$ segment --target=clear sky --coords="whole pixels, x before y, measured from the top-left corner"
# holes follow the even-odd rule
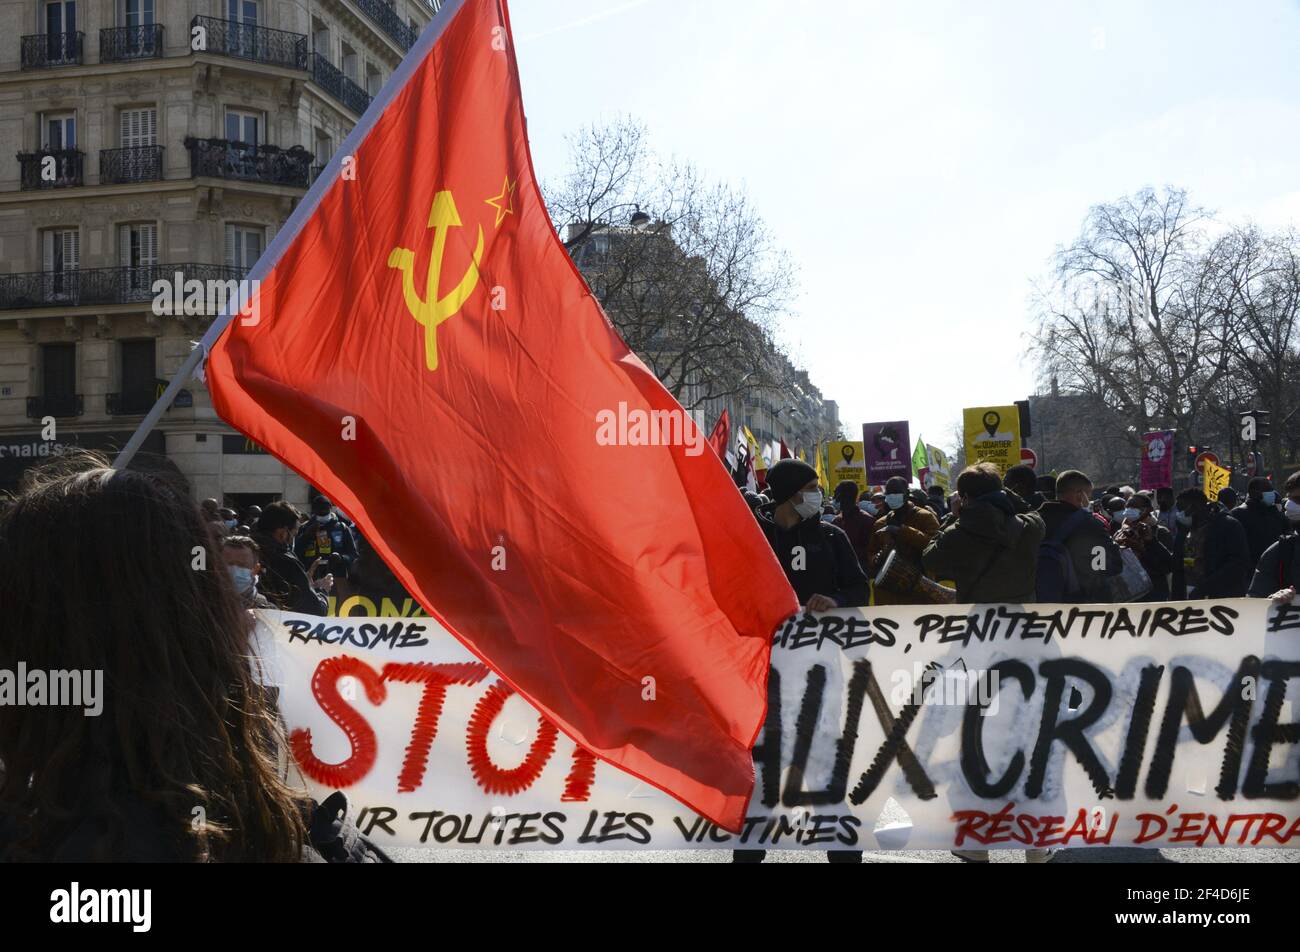
[[[656,150],[691,160],[712,177],[743,185],[800,269],[800,292],[785,322],[784,340],[826,396],[838,400],[846,427],[873,420],[906,419],[929,442],[948,447],[962,407],[1009,403],[1030,393],[1035,374],[1023,354],[1031,281],[1044,275],[1054,248],[1076,236],[1089,206],[1150,186],[1177,185],[1224,218],[1278,226],[1300,221],[1300,6],[1295,0],[1094,2],[923,0],[800,3],[754,0],[510,0],[535,163],[543,180],[562,173],[567,153],[564,137],[583,125],[625,113],[645,122]]]

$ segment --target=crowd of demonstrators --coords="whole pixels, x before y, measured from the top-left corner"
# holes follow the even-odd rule
[[[957,479],[958,516],[947,521],[922,551],[922,564],[932,578],[952,580],[955,584],[957,601],[964,603],[1026,603],[1034,601],[1034,578],[1039,546],[1044,536],[1044,522],[1018,495],[1006,489],[996,466],[982,462],[963,471]]]
[[[384,861],[348,820],[342,793],[317,804],[288,777],[290,756],[273,695],[256,656],[253,617],[230,558],[249,568],[248,547],[227,536],[224,551],[210,525],[215,510],[195,505],[188,494],[149,472],[110,469],[102,456],[75,452],[30,471],[0,513],[0,597],[8,624],[0,645],[0,668],[102,672],[105,687],[99,717],[73,705],[0,706],[0,861]]]
[[[1245,594],[1253,565],[1251,561],[1245,528],[1221,504],[1210,502],[1200,489],[1190,488],[1179,493],[1175,499],[1176,520],[1181,528],[1174,545],[1171,597],[1175,599],[1240,597]]]
[[[1152,589],[1140,601],[1161,601],[1169,599],[1169,578],[1173,569],[1173,536],[1157,519],[1150,494],[1139,492],[1131,495],[1123,515],[1124,523],[1115,531],[1114,539],[1117,546],[1132,550],[1152,582]]]
[[[896,475],[886,482],[884,500],[886,509],[876,520],[871,533],[866,569],[873,579],[878,576],[890,554],[896,551],[911,564],[919,564],[922,552],[939,529],[938,516],[928,506],[918,505],[909,492],[908,479]],[[910,601],[907,595],[882,587],[875,590],[875,605],[905,604]]]

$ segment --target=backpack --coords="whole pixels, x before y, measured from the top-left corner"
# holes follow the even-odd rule
[[[1093,515],[1089,511],[1081,509],[1067,517],[1057,529],[1040,544],[1037,558],[1035,599],[1039,603],[1059,603],[1079,594],[1082,589],[1072,558],[1065,544],[1067,539]]]

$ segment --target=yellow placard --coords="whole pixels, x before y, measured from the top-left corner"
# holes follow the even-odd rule
[[[833,441],[828,444],[828,461],[830,469],[830,478],[829,482],[831,490],[841,481],[850,480],[856,482],[860,494],[868,489],[864,447],[862,441]]]
[[[1206,459],[1203,463],[1203,490],[1208,500],[1212,502],[1217,502],[1221,490],[1229,485],[1230,472]]]
[[[1003,475],[1011,467],[1019,464],[1021,447],[1018,407],[1011,405],[963,409],[963,425],[967,466],[982,461],[994,463]]]

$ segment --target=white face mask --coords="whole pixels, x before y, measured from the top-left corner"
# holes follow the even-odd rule
[[[235,587],[240,594],[247,595],[253,593],[256,583],[256,578],[252,570],[239,566],[230,566],[229,570]]]
[[[1142,511],[1134,508],[1128,508],[1123,511],[1123,520],[1126,522],[1135,522],[1142,518]]]
[[[1275,506],[1277,499],[1277,495],[1276,491],[1266,491],[1261,494],[1261,502],[1267,506]]]
[[[875,516],[878,510],[875,505],[868,501],[859,502],[859,508],[868,515]]]
[[[886,503],[890,509],[897,510],[903,506],[906,498],[905,494],[899,493],[886,494],[885,499]]]
[[[1177,509],[1175,511],[1175,520],[1180,527],[1187,528],[1192,525],[1192,516]]]
[[[822,499],[823,499],[821,491],[815,491],[810,493],[806,492],[801,494],[802,502],[794,502],[794,507],[797,513],[803,518],[808,518],[820,512],[823,504]]]
[[[1284,513],[1287,519],[1293,523],[1300,523],[1300,503],[1288,498],[1284,507]]]

